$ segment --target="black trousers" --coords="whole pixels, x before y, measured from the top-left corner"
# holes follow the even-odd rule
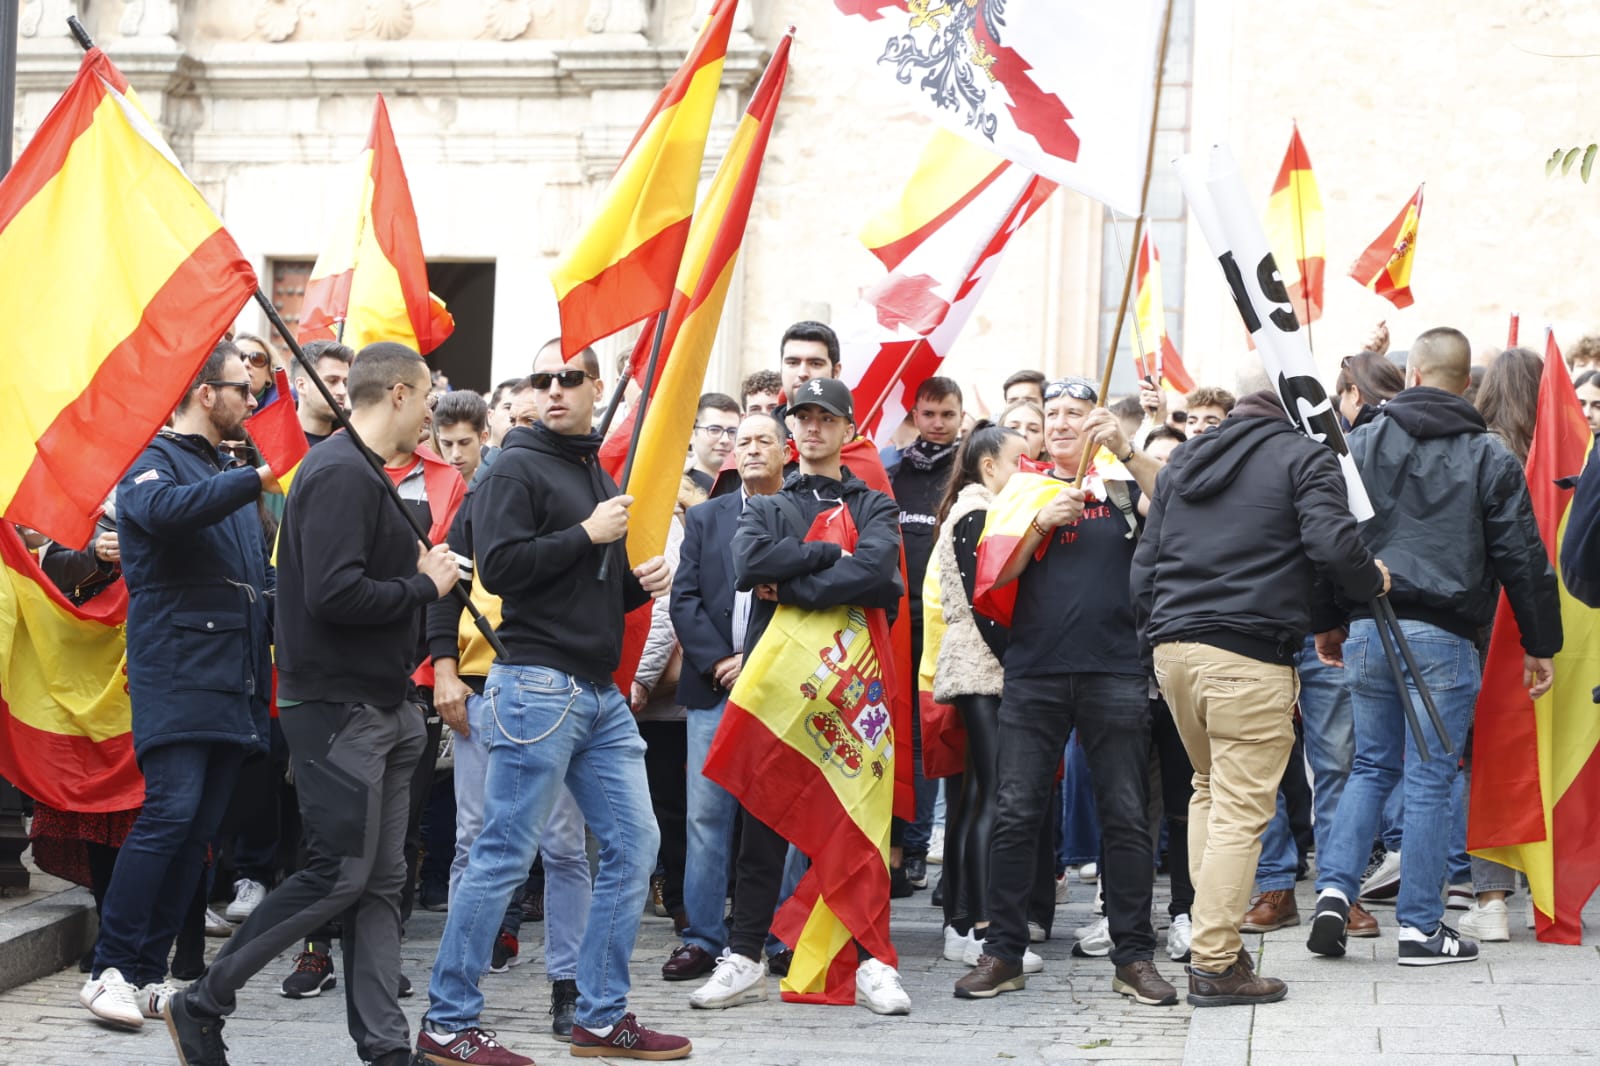
[[[1163,808],[1168,826],[1167,864],[1171,890],[1169,917],[1189,914],[1194,900],[1194,889],[1189,869],[1188,818],[1189,803],[1193,793],[1193,770],[1170,710],[1164,699],[1157,696],[1150,701],[1152,739],[1159,761]]]
[[[962,917],[970,924],[988,922],[987,902],[990,879],[990,846],[993,835],[999,779],[999,697],[980,695],[956,697],[954,704],[963,721],[967,739],[966,760],[958,796],[947,796],[947,825],[944,862],[943,902],[946,925]]]
[[[729,947],[735,953],[759,961],[769,930],[782,887],[783,870],[789,845],[787,840],[748,811],[742,809],[742,826],[735,864],[735,888],[730,922]]]
[[[665,877],[663,900],[670,916],[684,911],[683,894],[684,874],[687,850],[687,786],[686,782],[687,744],[686,721],[673,721],[642,721],[638,723],[640,735],[646,744],[645,766],[652,804],[660,832],[659,862]]]

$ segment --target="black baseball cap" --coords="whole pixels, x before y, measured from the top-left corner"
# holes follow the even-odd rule
[[[816,406],[837,416],[854,422],[852,394],[848,386],[836,378],[811,378],[796,388],[797,395],[789,400],[788,411],[793,412],[804,406]]]

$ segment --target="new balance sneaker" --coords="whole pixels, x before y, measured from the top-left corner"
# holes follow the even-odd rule
[[[559,1041],[571,1042],[578,994],[576,981],[572,979],[559,979],[551,983],[551,1006],[549,1012],[552,1018],[551,1025],[552,1032]]]
[[[474,1027],[452,1033],[436,1033],[425,1024],[418,1034],[415,1059],[423,1063],[447,1064],[456,1063],[470,1063],[474,1066],[534,1066],[534,1059],[513,1052],[497,1043],[494,1032]]]
[[[336,977],[330,954],[313,943],[295,957],[295,969],[282,981],[281,994],[287,998],[312,998],[336,986]]]
[[[214,938],[226,938],[232,936],[234,925],[220,915],[213,909],[209,907],[205,910],[204,921],[204,936]]]
[[[168,999],[180,990],[178,986],[172,985],[167,980],[143,985],[138,991],[138,1006],[144,1018],[155,1019],[163,1017],[163,1010]]]
[[[180,991],[167,999],[163,1011],[166,1027],[176,1049],[180,1066],[227,1066],[226,1047],[221,1034],[225,1023],[222,1018],[190,1013],[185,991]]]
[[[110,1024],[129,1029],[140,1029],[146,1017],[140,1007],[137,987],[125,980],[117,968],[109,967],[102,971],[99,977],[90,977],[82,987],[79,994],[80,1003],[98,1018]]]
[[[235,881],[235,896],[225,909],[224,916],[230,923],[241,923],[246,920],[266,897],[267,890],[264,884],[248,878],[242,878]]]
[[[653,1031],[640,1024],[631,1012],[626,1014],[602,1036],[580,1025],[574,1025],[570,1054],[577,1057],[631,1058],[660,1061],[686,1057],[692,1052],[692,1044],[687,1038]]]
[[[1461,935],[1483,942],[1509,942],[1509,914],[1507,906],[1503,898],[1484,902],[1474,901],[1465,914],[1459,919],[1459,931]]]
[[[1176,962],[1187,962],[1191,956],[1192,934],[1192,922],[1189,914],[1181,914],[1172,918],[1168,929],[1167,948],[1169,958]]]
[[[493,944],[489,972],[494,973],[504,973],[512,967],[518,965],[523,961],[519,955],[519,941],[513,934],[505,930],[501,930]]]
[[[966,935],[957,934],[953,926],[947,925],[943,929],[944,938],[943,957],[946,961],[957,962],[964,961],[966,952],[969,947],[979,947],[981,943],[976,937],[975,933],[970,929]]]
[[[1003,992],[1022,990],[1026,987],[1026,978],[1019,964],[1005,962],[993,956],[981,955],[972,970],[956,982],[954,992],[955,998],[976,999],[992,998]]]
[[[879,1015],[905,1015],[910,1013],[911,1001],[904,989],[899,975],[894,968],[875,958],[867,958],[859,964],[856,974],[856,1003]]]
[[[1402,926],[1399,931],[1398,964],[1404,966],[1424,966],[1473,961],[1478,958],[1478,947],[1475,941],[1462,938],[1456,931],[1442,924],[1430,936],[1410,927]]]
[[[1467,911],[1475,901],[1476,896],[1471,883],[1449,884],[1446,894],[1446,908],[1450,910]]]
[[[1076,957],[1106,957],[1114,944],[1109,933],[1109,921],[1103,917],[1075,930],[1077,941],[1071,950],[1071,954]]]
[[[767,974],[761,963],[724,948],[709,980],[689,994],[690,1007],[701,1009],[723,1009],[768,999]]]
[[[1115,967],[1112,985],[1114,991],[1134,999],[1138,1003],[1154,1006],[1166,1006],[1177,1005],[1176,989],[1162,977],[1151,960],[1139,960]]]
[[[1399,850],[1386,852],[1380,863],[1363,880],[1360,887],[1359,898],[1364,901],[1393,901],[1398,895],[1401,870],[1401,854]]]
[[[1336,895],[1324,894],[1317,901],[1307,942],[1308,949],[1314,953],[1329,957],[1342,957],[1346,952],[1350,904]]]
[[[1031,949],[1025,949],[1021,965],[1023,974],[1035,974],[1043,972],[1044,966],[1043,959]],[[961,961],[969,966],[976,966],[983,955],[984,941],[980,940],[973,940],[964,949]]]

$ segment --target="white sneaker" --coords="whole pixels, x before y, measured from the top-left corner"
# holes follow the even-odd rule
[[[1082,864],[1079,868],[1079,876],[1080,880],[1086,883],[1091,883],[1098,880],[1098,864],[1094,862]]]
[[[80,1002],[98,1018],[109,1023],[130,1029],[142,1028],[145,1017],[139,1006],[137,989],[125,980],[117,968],[105,968],[98,978],[89,978],[79,992]]]
[[[1506,942],[1510,941],[1509,932],[1508,909],[1504,900],[1492,900],[1485,902],[1474,902],[1459,920],[1459,931],[1462,936],[1485,942]]]
[[[1100,918],[1094,922],[1075,930],[1078,939],[1071,952],[1075,957],[1103,957],[1108,955],[1113,945],[1109,930],[1108,918]]]
[[[205,911],[204,926],[204,936],[215,938],[224,938],[231,937],[234,927],[228,920],[217,914],[215,910],[209,907]]]
[[[224,916],[229,922],[240,923],[246,920],[267,895],[267,888],[261,883],[247,878],[235,881],[236,896],[226,907]]]
[[[931,831],[926,862],[930,864],[942,864],[944,855],[945,833],[943,825],[935,825]]]
[[[144,1017],[150,1019],[161,1019],[163,1009],[168,999],[180,990],[176,986],[164,980],[160,982],[145,985],[138,990],[138,1005]]]
[[[1056,879],[1055,886],[1055,901],[1058,906],[1067,903],[1070,897],[1070,874],[1064,871],[1061,876]]]
[[[944,929],[944,940],[943,957],[946,961],[957,962],[964,962],[969,946],[980,946],[981,942],[976,939],[974,932],[970,930],[965,936],[956,934],[953,927],[946,925]]]
[[[1359,897],[1363,900],[1392,900],[1397,898],[1401,872],[1401,851],[1395,850],[1386,853],[1377,867],[1360,884]]]
[[[904,989],[899,975],[895,969],[877,959],[871,958],[861,961],[856,974],[856,1002],[874,1013],[882,1015],[905,1015],[910,1013],[911,1001]]]
[[[1449,885],[1446,894],[1446,906],[1447,910],[1468,911],[1477,897],[1470,882]]]
[[[715,970],[707,982],[689,994],[690,1007],[701,1009],[723,1009],[768,999],[767,971],[762,964],[725,948],[719,956]]]
[[[1025,949],[1023,960],[1023,974],[1034,974],[1041,973],[1045,967],[1042,957],[1030,949]],[[969,966],[976,966],[984,950],[984,941],[974,940],[968,944],[960,961]]]
[[[1030,943],[1041,943],[1049,939],[1044,928],[1040,923],[1029,921],[1028,926],[1029,939]]]
[[[1185,914],[1173,917],[1169,926],[1167,947],[1169,956],[1173,961],[1186,961],[1190,956],[1192,941],[1192,925],[1190,915]]]

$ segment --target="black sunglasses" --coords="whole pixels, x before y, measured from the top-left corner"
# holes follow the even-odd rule
[[[241,392],[241,396],[247,398],[251,395],[251,383],[247,381],[241,382],[218,380],[208,380],[201,382],[216,389],[229,388],[238,388]]]
[[[530,375],[529,380],[532,389],[546,392],[554,382],[558,382],[563,389],[573,389],[582,385],[585,380],[595,378],[582,369],[570,369],[559,372],[535,372]]]
[[[1065,395],[1075,399],[1091,402],[1096,402],[1097,398],[1095,389],[1082,379],[1067,378],[1050,383],[1044,390],[1044,400],[1050,401]]]

